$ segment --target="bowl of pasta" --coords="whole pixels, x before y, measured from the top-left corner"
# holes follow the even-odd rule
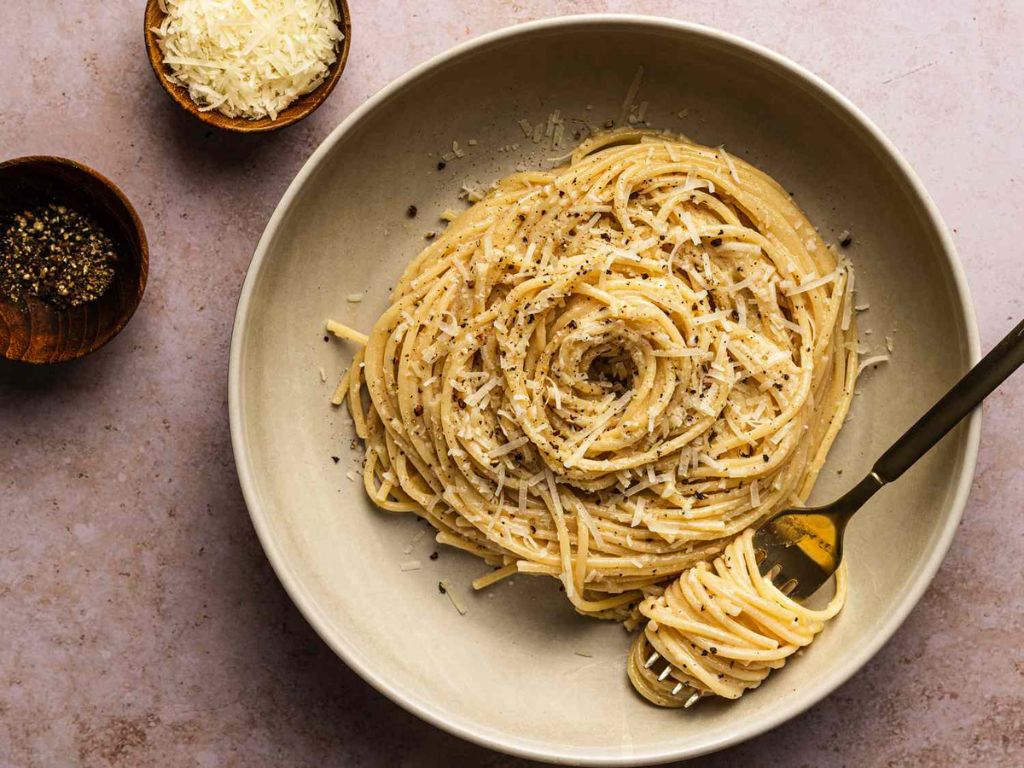
[[[946,228],[913,171],[869,120],[827,84],[775,53],[715,30],[670,20],[628,16],[580,16],[530,23],[467,42],[409,72],[353,112],[317,149],[282,198],[257,248],[238,303],[230,360],[229,409],[237,469],[255,529],[284,587],[325,642],[370,684],[421,718],[462,737],[516,755],[578,765],[642,765],[696,756],[762,733],[814,704],[861,668],[900,625],[930,582],[949,545],[965,503],[978,446],[979,416],[959,428],[852,524],[837,581],[799,604],[758,574],[750,533],[775,510],[836,497],[978,357],[977,333],[966,283]]]

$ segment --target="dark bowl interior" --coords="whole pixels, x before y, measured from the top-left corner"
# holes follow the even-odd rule
[[[144,292],[148,271],[148,251],[144,230],[134,209],[118,188],[100,174],[73,161],[54,157],[25,157],[0,164],[0,215],[52,200],[92,216],[113,240],[118,258],[113,282],[98,300],[63,309],[31,296],[18,303],[0,297],[0,355],[9,359],[32,363],[54,363],[78,358],[101,347],[118,333],[132,316]]]

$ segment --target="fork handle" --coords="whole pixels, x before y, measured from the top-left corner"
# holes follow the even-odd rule
[[[873,473],[882,484],[895,480],[927,452],[995,389],[1024,363],[1024,321],[1022,321],[1001,341],[891,447],[880,458],[873,467]]]

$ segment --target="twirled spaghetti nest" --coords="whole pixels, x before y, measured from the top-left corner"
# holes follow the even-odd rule
[[[556,576],[579,612],[623,618],[629,608],[699,561],[713,557],[733,536],[808,493],[844,416],[853,380],[849,302],[850,274],[780,187],[765,174],[719,150],[652,133],[620,132],[585,141],[564,168],[509,176],[459,217],[409,265],[353,366],[346,391],[358,434],[366,443],[366,491],[384,510],[413,512],[431,521],[440,541],[473,552],[500,569],[477,586],[516,571]]]

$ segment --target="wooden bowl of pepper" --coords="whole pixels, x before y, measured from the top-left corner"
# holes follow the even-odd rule
[[[75,359],[99,349],[122,330],[135,311],[144,292],[148,274],[148,248],[143,226],[129,201],[115,185],[99,173],[72,160],[46,156],[17,158],[0,164],[0,356],[29,363],[54,363]]]

